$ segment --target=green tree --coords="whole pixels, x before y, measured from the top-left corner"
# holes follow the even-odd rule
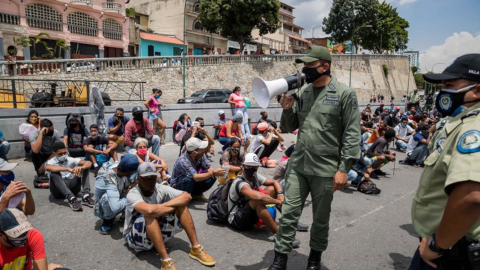
[[[136,11],[134,8],[126,8],[125,11],[127,17],[131,17],[134,18],[137,12]]]
[[[44,32],[40,32],[40,33],[33,37],[30,37],[30,41],[31,45],[33,48],[33,57],[35,58],[37,57],[36,50],[36,45],[39,43],[41,43],[45,45],[46,43],[42,41],[42,37],[47,37],[49,40],[50,38],[49,34]]]
[[[327,34],[331,35],[337,42],[342,43],[351,39],[356,51],[362,36],[371,29],[363,28],[363,26],[368,25],[375,21],[377,12],[378,0],[334,0],[328,16],[323,21],[323,31]]]
[[[56,40],[55,50],[56,52],[58,48],[58,58],[61,58],[61,55],[62,51],[66,51],[70,49],[68,47],[66,41],[66,40],[62,38],[60,38]]]
[[[404,18],[400,17],[396,8],[385,2],[377,4],[377,14],[371,23],[372,27],[371,31],[364,32],[361,40],[361,44],[364,48],[372,51],[376,53],[382,53],[386,51],[395,51],[404,50],[408,41],[408,31],[405,29],[409,27],[409,23]]]
[[[200,5],[198,19],[202,24],[203,28],[212,33],[220,32],[222,35],[238,41],[240,45],[240,51],[243,52],[245,42],[251,39],[251,33],[254,28],[258,28],[260,35],[264,35],[268,33],[273,33],[280,28],[279,10],[280,6],[280,2],[276,0],[203,0]]]

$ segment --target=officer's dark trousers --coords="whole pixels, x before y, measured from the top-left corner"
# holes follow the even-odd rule
[[[292,250],[292,244],[295,237],[297,225],[303,209],[307,196],[311,194],[313,210],[313,222],[310,233],[310,248],[317,251],[322,251],[326,250],[328,243],[329,221],[331,209],[331,203],[333,199],[333,177],[321,177],[310,175],[306,175],[293,169],[292,166],[288,166],[286,174],[285,195],[285,200],[282,209],[282,215],[279,225],[279,230],[276,237],[275,251],[286,254]]]

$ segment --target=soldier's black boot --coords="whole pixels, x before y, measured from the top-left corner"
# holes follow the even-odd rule
[[[309,256],[306,270],[320,270],[321,268],[321,258],[322,252],[320,251],[316,251],[312,249],[311,248],[310,254]]]
[[[275,257],[273,262],[269,268],[267,269],[270,270],[286,270],[287,268],[287,266],[288,254],[285,254],[275,251]]]

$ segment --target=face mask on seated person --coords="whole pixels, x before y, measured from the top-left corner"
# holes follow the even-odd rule
[[[134,114],[133,117],[135,121],[143,121],[143,114],[141,113],[136,113],[138,114]]]
[[[244,169],[244,171],[245,175],[249,178],[252,178],[255,174],[257,172],[257,168],[251,168],[249,169]]]

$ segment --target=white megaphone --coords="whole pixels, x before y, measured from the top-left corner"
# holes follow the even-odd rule
[[[255,99],[258,105],[263,108],[267,108],[272,98],[285,92],[287,92],[287,95],[290,95],[294,93],[296,89],[300,88],[305,82],[305,74],[299,73],[294,75],[290,76],[284,78],[271,81],[265,81],[259,77],[254,78],[252,85],[252,91]]]

